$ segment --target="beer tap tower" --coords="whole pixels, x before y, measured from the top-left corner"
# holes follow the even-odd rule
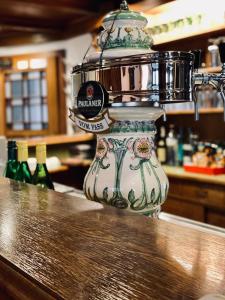
[[[156,52],[151,51],[152,39],[146,26],[147,22],[146,18],[138,12],[130,11],[125,0],[122,2],[120,9],[110,13],[103,20],[104,31],[100,35],[100,44],[101,52],[90,55],[86,62],[73,68],[72,79],[74,106],[70,111],[70,118],[81,128],[87,131],[97,133],[97,147],[95,157],[86,176],[84,184],[84,192],[88,199],[108,204],[137,213],[141,213],[150,216],[158,216],[162,204],[166,199],[169,187],[169,183],[167,177],[158,161],[155,153],[154,138],[156,131],[155,121],[165,114],[164,105],[194,101],[196,118],[198,119],[198,109],[196,91],[201,85],[210,84],[216,88],[221,96],[225,107],[225,43],[219,45],[222,64],[222,74],[200,74],[196,72],[199,66],[200,55],[199,51],[189,52],[174,51]]]

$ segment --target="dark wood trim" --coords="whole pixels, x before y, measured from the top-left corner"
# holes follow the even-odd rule
[[[62,134],[66,133],[67,131],[67,120],[68,112],[67,108],[65,91],[64,91],[66,86],[65,79],[65,75],[66,73],[64,61],[65,55],[65,51],[60,51],[59,53],[58,51],[57,62],[57,67],[58,93],[58,114],[59,124],[59,128],[58,132]]]
[[[50,300],[63,299],[50,290],[47,290],[45,286],[41,287],[40,283],[35,283],[33,279],[29,278],[26,274],[22,274],[20,270],[14,266],[9,266],[1,257],[0,262],[0,298],[6,300],[15,300],[19,299],[22,300],[33,299]]]
[[[48,110],[49,122],[48,133],[51,134],[55,134],[59,132],[59,124],[58,107],[58,103],[57,98],[58,100],[58,95],[57,90],[58,92],[57,71],[56,57],[52,56],[48,58],[48,66],[46,72],[47,81],[48,99]]]

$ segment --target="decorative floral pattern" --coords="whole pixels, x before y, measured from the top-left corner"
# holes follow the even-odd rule
[[[124,27],[118,27],[109,34],[108,30],[103,31],[100,37],[100,41],[99,45],[100,47],[105,49],[126,48],[147,49],[148,49],[152,46],[153,42],[152,38],[148,31],[147,32],[144,28],[140,29],[138,28]]]
[[[152,131],[146,133],[146,127],[149,122],[137,124],[137,121],[125,121],[115,125],[117,129],[115,133],[111,132],[98,139],[98,141],[95,159],[92,164],[85,179],[84,189],[88,199],[109,204],[119,208],[128,209],[135,212],[139,212],[151,216],[156,216],[160,208],[161,204],[165,201],[168,190],[168,181],[165,174],[161,178],[163,172],[160,170],[161,166],[157,161],[154,152],[154,148],[153,137],[155,133],[155,127],[151,122],[151,127]],[[112,171],[107,173],[103,180],[99,181],[99,174],[107,169]],[[140,179],[141,185],[133,184],[132,177]],[[122,180],[126,174],[131,175],[121,184]],[[119,136],[117,134],[119,126],[123,135]],[[136,128],[140,128],[141,137],[137,133]],[[128,195],[124,191],[125,185],[128,189]],[[110,177],[110,174],[115,174],[114,177]],[[132,128],[135,129],[132,134]],[[130,128],[128,131],[128,123]]]
[[[153,141],[148,138],[140,138],[134,141],[133,145],[135,156],[141,158],[146,159],[150,159],[152,151],[153,145]]]
[[[105,139],[100,139],[98,142],[96,152],[96,158],[99,158],[100,159],[106,156],[107,154],[108,148],[108,144]]]

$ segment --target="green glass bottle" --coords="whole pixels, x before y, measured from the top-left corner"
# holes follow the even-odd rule
[[[47,169],[46,162],[46,145],[45,143],[41,143],[36,145],[36,153],[37,165],[33,176],[32,183],[43,188],[52,189],[54,190],[54,186],[50,177],[49,173]]]
[[[31,183],[32,181],[32,176],[27,162],[28,156],[28,146],[26,141],[19,141],[21,142],[17,142],[18,154],[19,167],[16,175],[15,179],[22,182]]]
[[[11,179],[15,179],[18,170],[19,164],[19,163],[17,159],[17,148],[16,141],[8,141],[8,160],[6,164],[6,167],[4,172],[4,176]]]

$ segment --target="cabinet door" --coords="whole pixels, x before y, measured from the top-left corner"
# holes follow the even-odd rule
[[[223,212],[211,211],[209,210],[206,215],[206,222],[212,225],[213,225],[225,228],[225,213]]]
[[[200,205],[193,203],[187,202],[183,200],[176,199],[171,197],[168,197],[168,198],[162,207],[162,211],[166,212],[183,217],[191,219],[198,221],[204,222],[204,207],[201,205]]]

